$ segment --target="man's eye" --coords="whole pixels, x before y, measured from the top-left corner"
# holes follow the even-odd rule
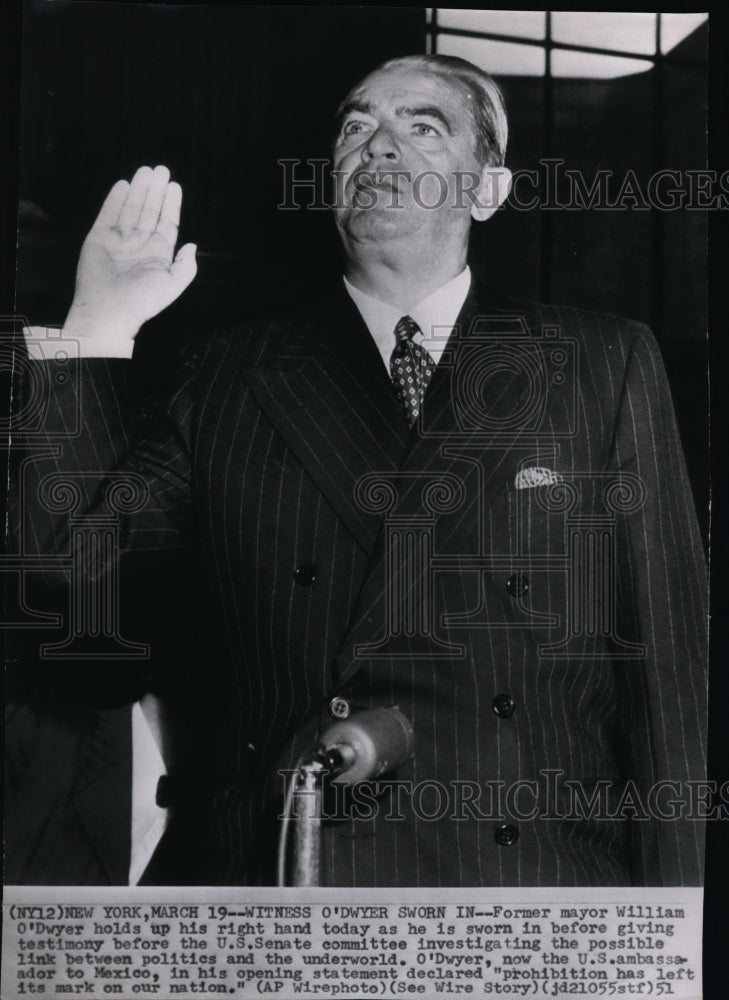
[[[346,136],[362,132],[365,128],[365,122],[355,120],[345,123],[342,130],[342,135]]]
[[[414,124],[413,129],[417,135],[428,136],[437,136],[441,134],[434,126],[428,123],[421,122]]]

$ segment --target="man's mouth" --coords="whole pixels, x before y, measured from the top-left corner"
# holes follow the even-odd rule
[[[352,184],[358,189],[374,188],[380,190],[397,191],[406,180],[409,180],[407,173],[402,171],[375,171],[361,170],[354,174],[351,180]]]
[[[355,207],[362,208],[382,207],[380,195],[387,195],[387,204],[391,207],[397,207],[402,204],[400,200],[408,178],[403,172],[385,171],[373,171],[361,170],[352,176],[349,183],[351,204]]]

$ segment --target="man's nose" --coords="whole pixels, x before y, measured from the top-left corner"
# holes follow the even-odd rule
[[[400,156],[400,150],[395,136],[390,128],[381,124],[372,134],[362,150],[362,158],[364,162],[368,163],[375,159],[381,158],[390,161],[397,161]]]

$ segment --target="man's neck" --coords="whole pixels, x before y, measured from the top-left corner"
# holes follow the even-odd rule
[[[347,260],[345,272],[348,281],[357,288],[376,299],[393,306],[405,313],[462,272],[466,265],[465,254],[463,259],[447,264],[435,261],[432,267],[413,267],[383,260]]]

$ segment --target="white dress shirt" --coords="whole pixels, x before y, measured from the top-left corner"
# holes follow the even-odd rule
[[[391,354],[396,345],[395,328],[402,315],[409,315],[418,325],[423,333],[415,334],[412,340],[425,348],[437,365],[441,357],[469,290],[471,281],[471,273],[468,265],[461,273],[429,295],[405,314],[401,309],[380,301],[355,287],[344,277],[345,288],[357,307],[377,347],[389,375]]]
[[[170,810],[156,805],[156,792],[160,777],[166,773],[166,767],[161,751],[167,726],[164,717],[164,706],[156,696],[148,693],[141,701],[134,704],[132,710],[132,793],[131,852],[128,882],[132,886],[138,883],[170,821]]]

